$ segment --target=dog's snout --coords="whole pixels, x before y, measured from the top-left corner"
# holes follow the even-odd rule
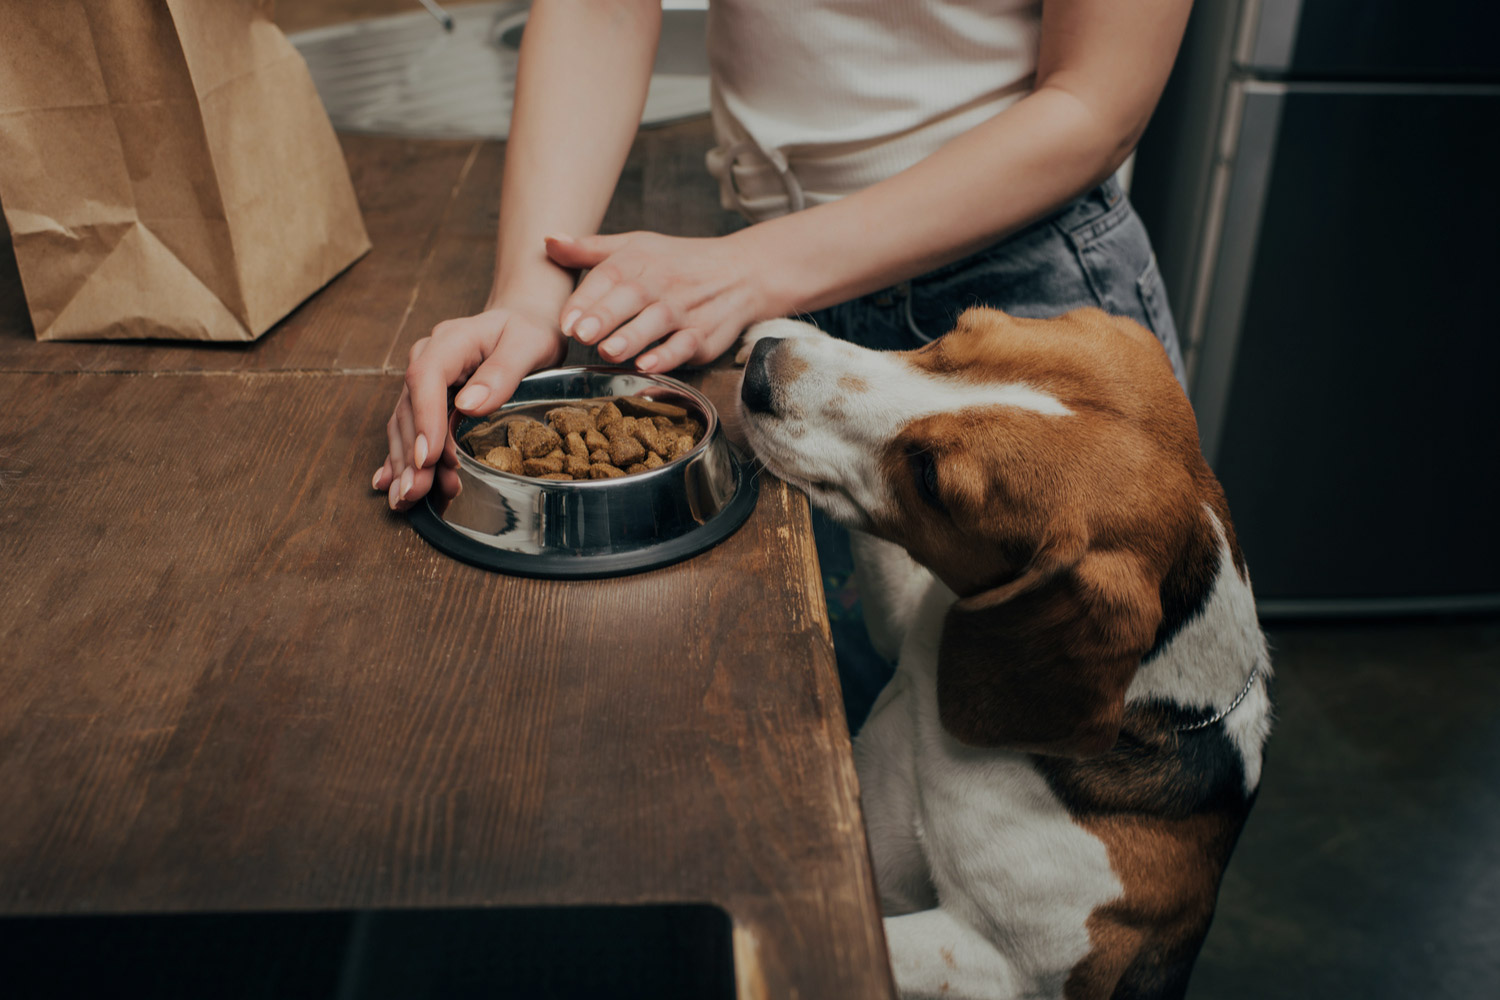
[[[740,395],[746,410],[757,413],[774,413],[772,386],[767,360],[772,351],[781,343],[783,338],[766,337],[756,343],[746,364],[743,375]]]

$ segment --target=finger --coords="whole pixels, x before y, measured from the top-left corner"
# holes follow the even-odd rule
[[[560,326],[565,335],[574,337],[578,335],[577,325],[584,314],[603,298],[623,280],[614,265],[589,271],[564,303],[561,313]]]
[[[461,381],[478,367],[498,340],[505,320],[502,315],[488,314],[466,320],[440,324],[435,328],[433,337],[413,348],[405,376],[406,392],[414,428],[412,447],[416,446],[416,437],[420,436],[425,445],[422,466],[427,468],[435,459],[440,449],[437,443],[446,441],[448,429],[448,387]],[[486,393],[471,394],[469,412],[477,414],[489,413],[503,401],[503,397],[492,400]]]
[[[455,498],[462,492],[462,485],[457,471],[440,465],[436,471],[436,487],[440,496],[449,499]]]
[[[572,335],[583,344],[593,344],[603,339],[642,311],[652,300],[643,287],[633,281],[625,281],[615,285],[592,305],[585,310],[574,326]]]
[[[664,303],[658,301],[649,304],[633,319],[619,328],[599,346],[599,353],[608,360],[617,361],[633,356],[651,344],[672,333],[676,327],[674,311]]]
[[[388,460],[393,480],[399,480],[400,474],[406,468],[405,452],[400,429],[400,423],[398,419],[399,405],[398,411],[389,418],[386,426],[389,455]]]
[[[414,443],[416,436],[412,411],[408,401],[403,399],[403,405],[399,405],[394,415],[397,423],[403,449],[402,455],[406,466],[413,467],[417,465],[415,460]]]
[[[692,359],[701,347],[701,336],[696,331],[680,330],[642,356],[637,361],[637,366],[641,371],[662,372],[669,371]]]
[[[628,238],[628,234],[577,238],[559,234],[546,237],[544,242],[548,256],[556,263],[565,268],[576,269],[592,268],[620,248]]]
[[[450,434],[446,440],[439,461],[439,468],[445,467],[456,469],[459,464],[456,439]]]
[[[555,359],[553,348],[556,342],[538,338],[527,338],[512,349],[508,344],[506,350],[494,352],[478,367],[456,399],[455,405],[470,415],[482,415],[466,407],[465,397],[471,388],[478,387],[487,400],[483,412],[490,412],[513,394],[522,378]]]
[[[434,469],[419,469],[409,466],[403,473],[397,485],[397,499],[393,509],[404,511],[409,509],[428,493],[432,485],[435,474]]]

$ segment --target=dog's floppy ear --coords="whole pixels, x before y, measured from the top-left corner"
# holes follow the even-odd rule
[[[1089,550],[1076,541],[1040,553],[1026,572],[1008,584],[958,600],[947,613],[939,646],[937,690],[940,719],[950,734],[966,745],[1079,757],[1103,754],[1116,743],[1123,717],[1124,696],[1143,655],[1151,648],[1161,617],[1159,584],[1142,559],[1126,550]]]

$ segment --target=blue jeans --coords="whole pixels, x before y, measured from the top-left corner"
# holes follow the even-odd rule
[[[982,304],[1020,317],[1049,318],[1086,305],[1129,317],[1151,330],[1163,344],[1180,383],[1186,379],[1175,327],[1145,227],[1113,177],[1049,217],[984,250],[906,282],[814,313],[812,321],[833,336],[879,350],[915,349],[948,332],[964,309]]]
[[[1176,331],[1146,230],[1113,177],[1049,217],[988,248],[912,280],[814,313],[811,321],[834,336],[877,350],[915,349],[948,332],[964,309],[981,304],[1023,317],[1048,318],[1088,305],[1131,318],[1150,329],[1163,345],[1180,383],[1186,378]],[[814,510],[813,521],[849,729],[856,733],[894,669],[868,642],[857,593],[850,580],[852,569],[847,532]]]

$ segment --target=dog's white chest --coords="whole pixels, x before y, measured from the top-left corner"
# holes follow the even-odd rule
[[[909,773],[912,819],[928,873],[944,907],[954,910],[974,926],[1013,943],[1015,970],[1040,985],[1062,976],[1090,952],[1087,920],[1096,908],[1119,898],[1123,888],[1110,866],[1105,844],[1077,824],[1025,754],[968,748],[949,737],[938,721],[934,665],[943,612],[953,596],[939,584],[928,594],[906,639],[893,698],[860,736],[861,781],[877,768],[887,776]],[[888,804],[867,800],[865,809],[875,815]],[[904,754],[911,759],[905,768],[891,759]]]

